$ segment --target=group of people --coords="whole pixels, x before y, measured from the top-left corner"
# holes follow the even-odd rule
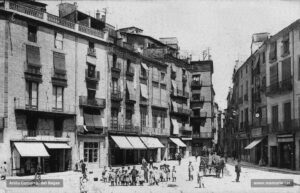
[[[171,166],[167,164],[163,164],[159,167],[155,166],[150,162],[149,166],[148,164],[144,158],[143,158],[141,167],[138,170],[136,166],[130,167],[131,166],[118,168],[113,169],[112,167],[106,168],[108,167],[104,167],[104,169],[102,173],[102,181],[111,184],[111,186],[119,186],[117,185],[126,186],[133,186],[138,185],[143,186],[145,182],[146,183],[150,185],[159,185],[160,182],[164,182],[171,181],[175,182],[176,180],[176,167],[174,166],[170,168]]]

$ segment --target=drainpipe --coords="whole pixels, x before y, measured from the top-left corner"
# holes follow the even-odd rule
[[[292,69],[293,84],[292,86],[293,86],[292,90],[293,94],[293,117],[291,118],[295,119],[296,115],[295,117],[295,83],[294,68],[295,64],[294,66],[295,61],[294,60],[295,53],[294,49],[295,51],[294,44],[294,34],[295,36],[294,31],[296,30],[292,30],[292,53],[293,51],[292,58],[293,71]],[[295,146],[296,141],[295,140],[295,135],[293,136],[294,138],[293,150],[292,165],[292,169],[295,169],[295,161],[296,157],[295,152],[296,147]],[[293,128],[293,123],[292,126]]]

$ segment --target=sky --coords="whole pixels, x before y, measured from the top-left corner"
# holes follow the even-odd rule
[[[251,38],[253,33],[268,32],[272,35],[276,33],[293,22],[300,18],[300,1],[294,0],[289,1],[287,0],[84,0],[70,1],[62,0],[62,2],[77,2],[79,10],[88,13],[93,16],[98,8],[100,10],[107,7],[107,23],[120,28],[134,26],[143,29],[145,35],[149,35],[155,38],[164,37],[177,37],[178,39],[180,48],[183,53],[192,53],[192,60],[197,60],[202,59],[202,52],[209,47],[211,57],[214,63],[213,83],[216,94],[215,99],[221,109],[225,109],[227,105],[226,99],[229,88],[232,84],[232,73],[236,60],[245,61],[250,55]],[[47,10],[51,13],[58,14],[58,9],[57,5],[61,0],[42,1],[48,4]]]

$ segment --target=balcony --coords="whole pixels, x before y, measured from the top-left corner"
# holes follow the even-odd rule
[[[170,135],[169,130],[160,128],[155,128],[143,126],[141,128],[141,134],[145,135],[156,136],[160,136],[165,135],[163,136],[168,136]]]
[[[25,63],[24,66],[24,73],[25,79],[30,81],[39,82],[41,83],[42,81],[42,77],[41,68],[40,66],[36,66],[30,65]]]
[[[47,13],[47,20],[50,22],[66,27],[71,29],[75,29],[75,23],[74,23],[63,18],[61,18],[57,16]]]
[[[192,127],[188,126],[190,125],[184,125],[186,126],[181,126],[179,129],[179,131],[187,131],[191,132],[192,131]]]
[[[202,85],[202,81],[198,81],[194,80],[191,82],[191,89],[198,89],[196,90],[201,89]]]
[[[300,119],[295,119],[293,120],[285,121],[274,123],[268,124],[269,132],[269,133],[278,134],[290,133],[294,133],[300,130]]]
[[[79,99],[79,106],[83,107],[94,108],[98,109],[102,109],[106,107],[106,100],[104,99],[96,98],[92,99],[88,99],[88,97],[86,96],[80,96]]]
[[[205,97],[203,96],[197,95],[193,95],[190,102],[193,103],[203,103],[205,101]]]
[[[266,95],[270,97],[275,96],[273,95],[278,95],[287,93],[292,91],[293,89],[292,78],[292,77],[285,80],[278,82],[272,84],[266,88]]]
[[[120,90],[112,90],[111,93],[111,100],[118,101],[122,101],[122,97],[121,92]]]
[[[90,27],[78,24],[75,23],[66,19],[58,17],[58,16],[47,13],[44,12],[21,4],[10,1],[5,1],[4,3],[5,9],[10,10],[8,11],[16,12],[21,15],[26,15],[32,18],[35,18],[46,23],[51,23],[57,25],[63,26],[63,27],[71,29],[76,32],[86,34],[84,35],[94,36],[99,38],[104,39],[104,32]]]
[[[14,98],[14,108],[16,112],[24,113],[24,114],[28,113],[35,114],[42,117],[44,116],[47,117],[72,117],[76,115],[75,109],[75,105],[69,105],[64,103],[66,102],[62,102],[63,104],[59,107],[52,103],[52,101],[46,101],[38,99],[28,98]]]
[[[103,39],[104,37],[104,32],[97,30],[93,28],[88,27],[83,25],[78,25],[78,30],[81,32],[95,36],[99,37]]]
[[[54,69],[52,72],[52,84],[61,86],[66,87],[67,85],[67,81],[66,70],[64,70]]]
[[[139,104],[143,106],[147,106],[148,104],[148,100],[144,98],[141,97],[140,100]]]
[[[183,116],[190,116],[191,112],[191,110],[186,108],[178,107],[177,106],[177,111],[176,111],[173,109],[171,109],[170,113],[174,115]]]
[[[87,55],[89,56],[96,57],[96,49],[94,48],[89,47],[87,50]]]
[[[121,70],[121,63],[117,62],[115,62],[111,68],[112,73],[112,77],[119,78]]]
[[[244,95],[244,101],[248,101],[248,93],[247,93],[245,94]]]
[[[85,75],[86,81],[92,82],[94,83],[98,83],[100,79],[100,73],[99,71],[89,72],[89,71],[87,68],[85,71]]]
[[[193,119],[197,119],[202,118],[203,119],[204,117],[204,120],[207,116],[207,112],[195,111],[197,112],[193,111],[192,110],[191,117]]]
[[[126,79],[130,81],[133,81],[134,73],[134,68],[133,67],[129,67],[126,71]]]
[[[43,14],[44,16],[43,12],[29,7],[15,3],[10,1],[9,4],[9,9],[19,12],[38,18],[43,19]]]
[[[213,136],[212,132],[201,132],[199,133],[194,133],[192,134],[192,138],[199,139],[209,139],[213,138]]]
[[[183,90],[176,89],[176,93],[175,90],[172,90],[171,95],[171,97],[177,97],[187,99],[189,98],[189,93],[187,92],[181,91]]]
[[[116,122],[111,122],[111,127],[109,128],[109,132],[114,133],[127,133],[136,134],[140,133],[140,128],[137,126],[132,126],[134,125],[127,123],[129,124],[121,125]]]

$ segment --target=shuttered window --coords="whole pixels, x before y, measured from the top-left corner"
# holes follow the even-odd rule
[[[65,54],[57,52],[53,52],[53,60],[55,71],[58,72],[58,71],[63,73],[64,71],[65,73]]]
[[[292,59],[288,58],[283,61],[282,62],[282,81],[287,80],[289,80],[291,77],[291,60]]]
[[[270,85],[277,84],[278,82],[278,65],[276,62],[276,64],[270,67]]]
[[[36,66],[40,67],[41,66],[40,59],[40,52],[39,47],[34,46],[30,45],[26,45],[26,50],[27,64],[30,65]]]

